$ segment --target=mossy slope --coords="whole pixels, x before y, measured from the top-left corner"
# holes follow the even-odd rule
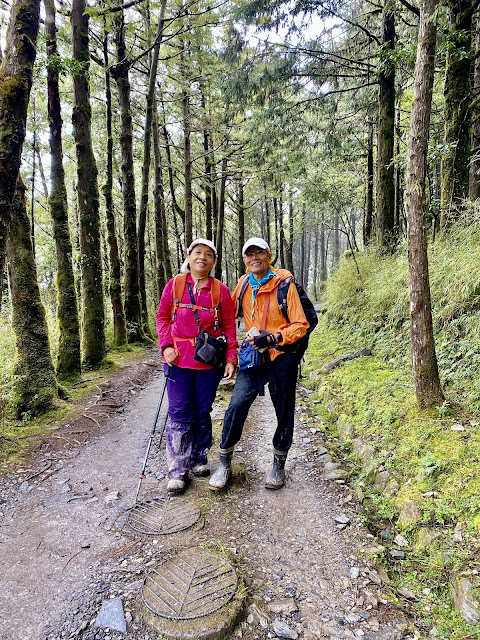
[[[405,561],[389,565],[389,572],[398,585],[411,589],[419,598],[415,606],[426,627],[436,626],[440,637],[456,639],[480,629],[466,624],[452,607],[450,579],[460,571],[476,574],[480,528],[480,417],[480,315],[476,312],[480,301],[480,240],[477,228],[472,228],[435,245],[431,253],[433,311],[441,377],[447,399],[445,404],[427,413],[417,410],[410,366],[407,267],[404,251],[380,261],[372,253],[357,257],[362,277],[359,278],[352,260],[344,260],[326,288],[327,307],[318,328],[312,336],[307,357],[306,373],[315,392],[310,399],[312,408],[322,417],[325,429],[334,439],[338,434],[338,426],[348,418],[353,436],[374,447],[367,469],[355,452],[355,442],[343,439],[342,450],[353,470],[351,480],[362,488],[364,515],[375,534],[387,526],[394,532],[399,531],[409,540]],[[375,355],[347,362],[328,373],[320,372],[323,364],[363,347],[370,347]],[[377,471],[387,471],[395,485],[395,489],[374,486]],[[399,520],[402,510],[413,502],[420,515],[402,526]]]

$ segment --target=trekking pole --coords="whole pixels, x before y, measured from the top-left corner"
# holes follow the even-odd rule
[[[145,456],[143,463],[142,469],[139,476],[139,482],[138,484],[134,502],[136,503],[140,490],[142,481],[145,477],[145,471],[150,450],[152,443],[152,441],[155,436],[155,432],[159,415],[163,401],[167,385],[168,379],[170,375],[171,367],[168,367],[167,372],[165,376],[165,380],[160,399],[157,407],[156,412],[149,439]],[[165,429],[166,422],[168,417],[168,411],[166,415],[159,441],[160,443]]]

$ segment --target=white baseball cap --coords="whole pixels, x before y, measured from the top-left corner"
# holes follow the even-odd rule
[[[254,237],[249,239],[248,239],[243,246],[242,251],[242,256],[245,256],[246,252],[249,247],[255,246],[266,250],[270,252],[270,249],[268,244],[265,240],[261,238]]]
[[[191,243],[186,253],[188,257],[195,246],[201,244],[207,246],[213,250],[214,254],[215,260],[217,259],[217,251],[215,246],[212,241],[208,240],[209,239],[198,238]],[[180,273],[186,274],[190,271],[189,266],[188,259],[185,260],[180,269]],[[214,269],[213,267],[209,275],[213,275]]]
[[[195,246],[201,244],[205,245],[212,249],[215,255],[215,259],[217,256],[217,251],[215,246],[212,241],[208,240],[209,239],[198,238],[193,241],[188,248],[186,253],[189,255]]]

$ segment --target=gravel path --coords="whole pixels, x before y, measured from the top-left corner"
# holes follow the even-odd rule
[[[294,444],[287,461],[287,484],[281,491],[273,492],[263,489],[263,479],[270,463],[274,416],[269,396],[255,402],[244,437],[236,452],[232,487],[224,494],[211,494],[205,480],[194,480],[186,495],[202,508],[203,526],[194,527],[192,531],[156,539],[137,538],[119,525],[133,503],[139,472],[163,380],[158,368],[144,385],[129,385],[126,374],[125,392],[131,400],[83,444],[67,448],[53,456],[47,471],[45,457],[5,477],[0,484],[0,639],[5,640],[56,640],[62,638],[152,640],[156,635],[144,626],[137,614],[139,586],[149,566],[166,551],[188,545],[227,546],[242,560],[250,601],[248,617],[235,632],[247,640],[270,637],[329,638],[374,638],[386,640],[405,637],[399,629],[398,613],[379,603],[378,584],[381,580],[361,553],[373,544],[356,523],[353,511],[349,514],[352,522],[342,530],[334,519],[354,505],[345,486],[321,479],[318,461],[323,442],[319,442],[303,407],[299,406]],[[103,599],[121,597],[127,628],[127,635],[93,625]],[[154,446],[140,499],[165,493],[164,449]],[[222,385],[214,409],[217,442],[221,417],[228,401],[228,389]],[[211,454],[212,467],[216,467],[216,449]]]

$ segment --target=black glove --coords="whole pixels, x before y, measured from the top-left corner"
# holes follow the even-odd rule
[[[266,332],[267,331],[262,331],[260,335],[254,337],[253,340],[254,345],[257,349],[261,349],[273,346],[276,341],[274,334]]]

